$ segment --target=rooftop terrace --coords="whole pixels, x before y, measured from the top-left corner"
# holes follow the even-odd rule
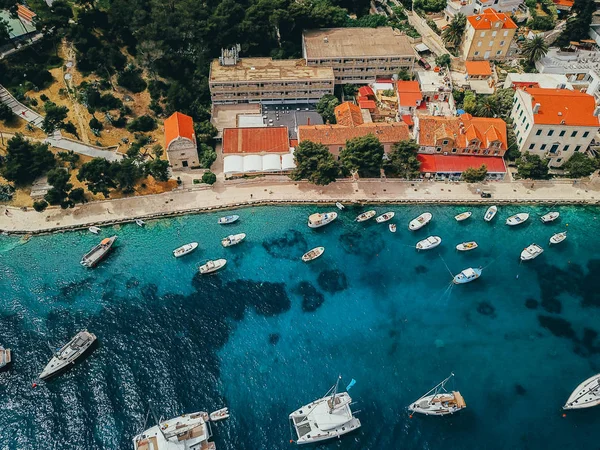
[[[221,66],[217,58],[211,62],[210,81],[213,82],[267,81],[289,81],[312,80],[334,80],[333,68],[312,66],[306,66],[304,59],[286,60],[274,60],[270,58],[242,58],[236,65],[230,66]]]

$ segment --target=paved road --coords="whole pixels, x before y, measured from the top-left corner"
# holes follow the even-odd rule
[[[450,54],[448,50],[446,49],[442,39],[427,25],[426,20],[422,18],[417,14],[407,10],[406,13],[408,18],[408,22],[421,34],[423,42],[434,53],[438,56],[445,54]]]
[[[41,129],[42,124],[44,119],[41,115],[35,112],[28,108],[24,105],[16,100],[9,92],[7,89],[0,85],[0,101],[10,107],[14,114],[21,118],[25,120],[34,126]]]

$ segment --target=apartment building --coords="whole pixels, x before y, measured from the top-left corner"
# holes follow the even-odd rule
[[[468,16],[465,33],[461,46],[461,53],[464,60],[493,60],[504,59],[507,55],[511,42],[515,35],[517,26],[511,18],[507,14],[498,12],[492,8],[487,8],[480,14]]]
[[[511,115],[515,129],[517,144],[521,153],[526,151],[550,159],[549,167],[560,167],[576,152],[585,152],[599,129],[598,111],[594,97],[583,92],[560,89],[531,88],[515,90],[514,104]]]
[[[448,0],[444,12],[447,21],[451,21],[459,12],[467,16],[481,13],[486,8],[493,8],[498,12],[516,13],[524,2],[524,0]]]
[[[294,103],[315,103],[323,96],[327,94],[333,94],[334,84],[334,75],[332,67],[308,66],[303,59],[295,60],[274,60],[270,58],[239,58],[235,57],[223,58],[212,61],[209,79],[212,104],[257,103],[271,104]]]
[[[390,77],[403,69],[412,71],[416,60],[416,55],[407,36],[389,27],[378,28],[336,28],[305,31],[302,38],[303,57],[309,67],[329,67],[333,69],[336,84],[365,84],[373,82],[379,77]]]

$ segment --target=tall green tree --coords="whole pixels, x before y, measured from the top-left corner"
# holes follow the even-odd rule
[[[479,167],[480,168],[469,167],[462,173],[461,178],[464,182],[470,183],[481,182],[485,180],[487,176],[487,166],[484,164]]]
[[[113,178],[114,171],[110,162],[102,158],[95,158],[90,161],[82,165],[77,176],[78,181],[85,182],[89,191],[95,194],[101,193],[108,199],[110,190],[117,186]]]
[[[322,117],[324,122],[334,124],[336,123],[336,119],[334,111],[336,107],[340,104],[338,98],[331,94],[327,94],[320,99],[316,106],[316,110]]]
[[[593,14],[595,12],[596,8],[594,1],[586,0],[575,0],[574,4],[571,10],[572,14],[570,18],[567,21],[565,28],[554,44],[561,47],[568,46],[570,41],[579,41],[583,39],[589,39],[589,30]]]
[[[539,35],[530,40],[526,40],[522,47],[522,55],[526,58],[530,65],[534,64],[547,54],[548,50],[548,46],[545,42],[542,36]]]
[[[110,172],[113,179],[117,184],[117,187],[125,194],[133,193],[135,184],[144,176],[144,168],[133,159],[129,158],[125,158],[120,161],[112,163],[110,168]]]
[[[144,167],[146,175],[150,175],[154,177],[158,181],[164,182],[169,180],[169,165],[168,161],[161,159],[155,159],[146,163]]]
[[[68,108],[64,106],[59,106],[52,102],[48,101],[44,104],[45,115],[44,120],[42,125],[42,129],[48,134],[52,133],[56,130],[64,127],[65,125],[64,120],[67,118]]]
[[[520,178],[527,179],[547,179],[549,170],[548,164],[548,160],[540,158],[538,155],[526,152],[517,159],[517,172]]]
[[[401,177],[407,179],[413,179],[419,177],[420,173],[419,169],[421,164],[417,157],[419,146],[413,139],[409,141],[402,141],[394,144],[387,158],[383,163],[383,167],[385,171],[386,176],[393,177]]]
[[[345,172],[349,174],[354,171],[358,171],[358,174],[362,177],[379,177],[383,162],[384,149],[381,143],[373,133],[368,135],[348,140],[345,147],[340,153],[340,163]]]
[[[60,204],[66,207],[70,205],[64,201],[68,198],[68,192],[72,189],[73,185],[69,183],[70,175],[67,171],[62,168],[56,168],[48,171],[47,178],[48,182],[52,187],[43,198],[50,204],[55,205]]]
[[[445,44],[451,47],[458,47],[462,41],[466,26],[466,17],[463,13],[458,13],[443,31],[442,34],[442,38]]]
[[[5,104],[4,103],[0,103],[0,121],[8,122],[14,119],[14,115],[11,108]]]
[[[22,134],[18,134],[10,139],[7,144],[7,153],[0,168],[0,172],[4,178],[15,183],[16,186],[23,186],[31,184],[35,179],[45,174],[57,164],[54,155],[50,151],[47,144],[35,143],[25,139]]]
[[[296,164],[296,168],[290,173],[290,179],[298,181],[305,179],[312,183],[319,185],[326,185],[336,180],[339,175],[340,169],[338,164],[326,146],[306,140],[303,140],[297,147],[294,154]]]
[[[563,167],[567,175],[572,178],[579,178],[586,177],[590,175],[596,170],[598,169],[598,161],[589,157],[585,153],[575,152],[571,157],[564,165]]]
[[[0,19],[0,47],[1,47],[11,42],[10,35],[11,28],[6,20]]]

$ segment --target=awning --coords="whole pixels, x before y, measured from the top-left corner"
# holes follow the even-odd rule
[[[291,170],[296,168],[294,157],[292,153],[288,153],[290,154],[285,154],[281,156],[281,164],[282,170]]]
[[[281,171],[281,158],[279,154],[269,154],[262,157],[262,170],[266,172],[269,171]]]
[[[243,165],[243,169],[244,173],[258,172],[262,172],[262,157],[259,155],[248,155],[243,157],[244,158]]]
[[[478,168],[485,163],[488,173],[506,173],[506,167],[502,157],[467,155],[444,155],[418,154],[417,158],[421,163],[420,172],[425,173],[462,173],[468,168]]]
[[[415,48],[417,52],[421,52],[430,51],[430,50],[424,43],[420,43],[416,45]]]
[[[224,157],[224,174],[226,175],[239,173],[243,173],[243,157],[238,155],[230,155]]]

